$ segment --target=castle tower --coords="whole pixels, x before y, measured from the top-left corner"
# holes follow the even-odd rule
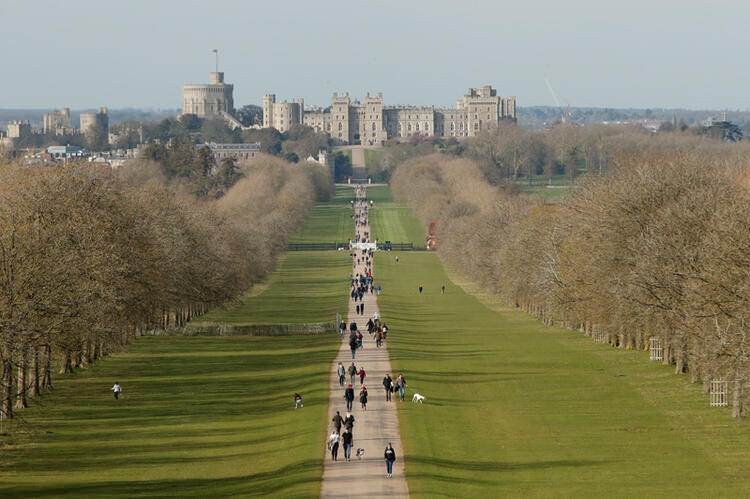
[[[273,108],[276,101],[276,97],[275,94],[265,94],[262,99],[263,119],[263,128],[269,128],[274,126]]]
[[[199,117],[214,117],[221,116],[225,113],[231,114],[234,112],[233,95],[233,85],[224,82],[224,73],[217,71],[209,73],[209,84],[183,84],[182,95],[183,104],[182,109],[182,114],[194,114]]]

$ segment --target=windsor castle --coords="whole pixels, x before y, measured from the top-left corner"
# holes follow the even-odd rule
[[[304,124],[319,132],[325,132],[335,141],[341,144],[379,145],[391,138],[405,139],[414,135],[463,138],[475,136],[480,132],[496,126],[503,121],[516,121],[516,97],[500,97],[492,86],[486,85],[477,88],[471,88],[458,100],[455,108],[445,108],[430,106],[385,106],[382,94],[368,95],[361,101],[353,99],[347,94],[333,94],[330,106],[306,108],[303,99],[277,101],[275,94],[264,95],[262,104],[264,128],[272,127],[283,133],[295,125]],[[194,114],[200,117],[216,117],[224,119],[233,127],[243,126],[234,118],[233,97],[233,85],[224,83],[224,73],[216,72],[210,74],[210,84],[191,84],[183,86],[183,114]]]

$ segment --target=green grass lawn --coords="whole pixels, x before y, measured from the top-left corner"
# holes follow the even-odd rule
[[[16,445],[5,443],[0,460],[0,497],[210,497],[244,495],[271,495],[279,497],[314,497],[319,493],[326,426],[328,367],[333,360],[338,342],[334,336],[254,338],[244,337],[150,337],[138,339],[126,353],[115,355],[80,373],[59,379],[55,391],[23,413],[23,429],[33,433],[15,436]],[[123,387],[123,398],[115,402],[109,389],[116,379]],[[293,410],[292,395],[296,390],[305,396],[305,408]]]
[[[520,185],[521,192],[535,196],[541,197],[548,201],[559,201],[570,195],[573,190],[573,187],[567,186],[558,186],[550,188],[544,185]]]
[[[732,420],[728,410],[709,408],[707,396],[667,366],[650,364],[644,352],[622,351],[594,343],[580,333],[545,327],[528,316],[493,305],[491,309],[448,279],[435,253],[401,253],[398,265],[392,255],[381,254],[376,257],[376,275],[384,290],[379,299],[381,314],[390,327],[389,346],[394,371],[405,373],[411,395],[416,391],[428,397],[425,405],[403,404],[399,416],[409,489],[414,497],[719,497],[748,497],[750,489],[750,424]],[[425,294],[420,297],[416,287],[425,285]],[[448,290],[443,296],[439,289],[444,282]]]
[[[382,147],[377,149],[364,149],[365,161],[365,166],[369,167],[370,166],[375,166],[379,165],[383,154]]]
[[[375,203],[390,202],[394,201],[391,191],[388,186],[382,185],[377,185],[375,186],[371,186],[367,188],[367,199],[371,200]]]
[[[292,236],[289,242],[294,243],[325,242],[342,242],[349,241],[353,233],[353,223],[351,217],[352,212],[350,202],[354,196],[354,189],[344,186],[337,186],[334,198],[329,202],[317,204],[312,210],[300,232]]]
[[[425,227],[413,214],[411,210],[404,204],[393,200],[389,189],[385,186],[368,187],[367,197],[375,202],[370,212],[370,220],[372,239],[379,241],[389,240],[395,243],[411,242],[418,246],[425,246]]]
[[[351,271],[351,262],[348,251],[300,251],[287,253],[281,260],[277,269],[270,277],[268,282],[261,285],[261,292],[251,291],[237,303],[213,310],[196,320],[196,322],[207,322],[228,323],[236,325],[251,324],[281,324],[314,323],[334,321],[336,312],[344,313],[347,307],[348,297],[347,279]]]

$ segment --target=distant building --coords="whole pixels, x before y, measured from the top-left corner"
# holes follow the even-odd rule
[[[320,132],[328,133],[331,138],[343,144],[363,144],[370,145],[381,144],[390,138],[407,138],[414,135],[463,138],[475,136],[482,131],[496,126],[503,121],[516,121],[516,97],[503,98],[497,95],[497,91],[488,84],[478,88],[471,88],[457,103],[456,108],[437,108],[433,106],[385,106],[382,94],[372,96],[368,93],[362,102],[351,99],[348,93],[341,95],[334,93],[330,107],[325,109],[319,108],[305,109],[303,100],[277,102],[275,93],[263,96],[263,127],[272,127],[282,132],[287,131],[296,124],[305,124]]]
[[[64,135],[72,132],[70,113],[70,108],[62,108],[64,109],[54,111],[43,115],[43,133],[48,134]]]
[[[283,133],[289,130],[293,125],[302,123],[304,114],[304,99],[294,100],[291,102],[286,101],[276,102],[276,98],[275,94],[268,94],[263,97],[263,124],[264,128],[272,127]]]
[[[201,118],[212,117],[223,117],[225,113],[231,115],[234,113],[233,90],[233,85],[224,82],[224,72],[211,72],[209,75],[209,84],[187,84],[183,85],[182,94],[182,114],[193,114]]]
[[[27,137],[31,135],[32,131],[30,123],[27,121],[10,121],[7,125],[7,137],[13,139],[22,139]]]
[[[64,160],[87,157],[90,154],[84,149],[77,146],[66,145],[64,146],[51,146],[47,147],[46,152],[52,160]]]
[[[233,143],[229,144],[209,143],[201,145],[210,149],[217,161],[220,161],[226,158],[233,158],[239,160],[250,160],[255,158],[260,152],[261,143]]]
[[[96,143],[97,141],[103,145],[108,142],[109,132],[109,119],[107,107],[101,107],[98,113],[93,113],[89,112],[80,114],[80,131],[89,143]]]

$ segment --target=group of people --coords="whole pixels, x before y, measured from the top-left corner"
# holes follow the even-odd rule
[[[337,363],[336,370],[339,386],[343,388],[343,397],[346,408],[346,417],[341,416],[340,411],[336,411],[332,419],[333,428],[328,440],[328,447],[333,461],[338,461],[338,450],[343,444],[344,450],[344,460],[350,461],[354,447],[354,418],[352,414],[356,395],[355,386],[359,386],[358,400],[362,411],[367,411],[369,394],[366,384],[367,373],[364,366],[355,364],[357,350],[363,347],[363,333],[354,319],[348,324],[343,320],[338,325],[339,333],[342,338],[349,332],[348,343],[351,349],[352,361],[348,367],[342,362]],[[354,269],[350,279],[350,298],[355,304],[355,315],[365,316],[365,295],[377,292],[380,288],[374,284],[372,268],[373,262],[373,254],[372,249],[353,249],[351,255]],[[368,207],[365,188],[357,187],[357,200],[352,202],[354,210],[353,217],[356,229],[355,242],[364,243],[369,242]],[[388,335],[388,326],[380,320],[380,316],[376,313],[367,319],[366,331],[375,342],[377,349],[382,346]],[[407,382],[400,373],[394,382],[389,373],[384,376],[382,384],[386,393],[386,401],[392,401],[392,395],[397,392],[403,401]],[[386,462],[387,477],[391,478],[396,455],[393,446],[389,443],[384,452],[383,456]],[[357,456],[362,457],[358,448]]]
[[[351,457],[351,453],[353,446],[353,431],[355,419],[353,415],[348,411],[345,418],[341,416],[340,411],[336,411],[336,413],[332,419],[333,426],[333,430],[328,439],[327,444],[329,450],[333,461],[337,461],[339,447],[343,445],[344,451],[344,457],[345,461],[350,461]],[[342,426],[344,429],[343,434],[342,432]]]

